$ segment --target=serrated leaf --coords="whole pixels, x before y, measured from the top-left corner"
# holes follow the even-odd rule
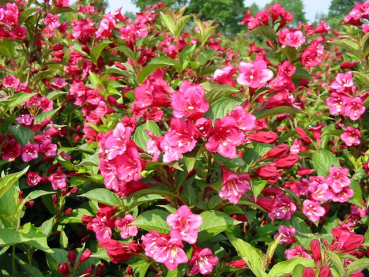
[[[250,31],[249,33],[254,34],[261,35],[268,39],[268,40],[273,41],[276,39],[276,34],[275,30],[271,27],[266,25],[261,25],[263,26],[259,26]]]
[[[60,109],[61,107],[58,108],[51,111],[43,112],[36,117],[35,119],[35,123],[37,124],[41,124],[44,120],[48,118],[52,118]]]
[[[19,143],[23,146],[27,144],[29,140],[32,140],[34,136],[34,132],[30,129],[22,125],[14,125],[16,126],[9,125],[8,128],[9,132],[13,134]]]
[[[205,92],[205,100],[207,101],[211,104],[222,98],[227,97],[234,93],[237,93],[238,91],[237,89],[231,86],[227,85],[222,85],[209,81],[199,84],[204,88]]]
[[[236,105],[240,105],[242,104],[242,100],[232,97],[225,97],[218,100],[211,104],[209,109],[207,113],[205,115],[206,118],[210,118],[213,120],[224,117],[228,114],[227,113],[232,111]]]
[[[291,259],[287,261],[280,262],[273,266],[268,275],[268,276],[273,277],[277,277],[290,275],[294,270],[295,267],[299,265],[303,265],[305,267],[310,267],[314,268],[314,261],[313,259],[309,259],[298,257]]]
[[[19,172],[18,172],[11,174],[5,176],[0,179],[0,198],[6,193],[11,186],[15,184],[15,182],[19,180],[28,170],[29,166],[26,167],[26,168]]]
[[[136,57],[132,50],[126,46],[122,45],[116,47],[112,50],[114,50],[124,53],[126,56],[127,57],[133,61],[136,62]]]
[[[101,53],[104,49],[105,48],[112,43],[109,41],[104,41],[100,43],[92,48],[90,54],[91,58],[94,63],[96,63],[101,54]]]
[[[347,266],[347,268],[346,275],[348,276],[354,273],[363,269],[365,269],[369,268],[369,258],[362,258],[353,262]]]
[[[133,139],[137,146],[146,151],[147,151],[146,142],[150,139],[149,135],[144,131],[146,130],[151,131],[156,136],[161,136],[162,134],[161,130],[155,122],[151,120],[147,120],[145,123],[137,127],[134,134]]]
[[[325,177],[328,176],[330,168],[333,166],[339,167],[339,163],[337,159],[334,154],[329,151],[325,150],[320,150],[322,151],[317,151],[313,153],[312,158],[312,162],[314,167],[317,172],[317,174]]]
[[[257,120],[271,116],[282,114],[293,114],[302,113],[303,111],[299,109],[288,106],[279,106],[281,107],[276,107],[271,109],[267,109],[256,112],[253,114],[255,115]]]

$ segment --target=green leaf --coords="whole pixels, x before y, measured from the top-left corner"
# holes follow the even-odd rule
[[[22,171],[7,175],[0,179],[0,197],[2,197],[12,185],[14,185],[15,182],[19,180],[19,178],[25,174],[28,170],[29,166],[26,167],[26,168],[22,170]]]
[[[15,256],[17,260],[18,264],[19,263],[29,276],[34,277],[42,277],[44,276],[41,271],[37,268],[23,261],[16,256]]]
[[[368,76],[365,74],[361,72],[357,71],[353,71],[354,76],[364,85],[367,87],[369,87],[369,76]]]
[[[68,259],[67,256],[68,252],[65,250],[56,248],[52,248],[53,252],[54,253],[47,253],[46,256],[47,263],[49,268],[54,271],[57,271],[58,265],[61,263],[68,263]],[[58,275],[56,276],[60,276],[62,275]]]
[[[72,8],[68,7],[55,7],[57,8],[53,8],[50,12],[52,14],[57,14],[69,12],[74,12],[74,10]]]
[[[203,220],[203,222],[199,229],[198,240],[198,242],[202,242],[207,240],[212,237],[222,232],[227,230],[231,227],[233,226],[242,223],[239,221],[235,220],[226,214],[222,212],[214,210],[210,211],[206,211],[200,214]]]
[[[13,58],[15,51],[15,44],[10,40],[6,38],[1,41],[0,42],[0,53],[5,56],[9,58]]]
[[[165,14],[161,12],[160,13],[160,17],[163,25],[167,27],[170,32],[174,35],[175,31],[175,24],[172,18],[169,14]]]
[[[254,116],[255,114],[257,120],[271,116],[282,114],[293,114],[302,113],[303,111],[299,109],[288,106],[281,106],[275,108],[262,110],[254,113]]]
[[[206,51],[201,52],[198,62],[197,66],[199,66],[205,63],[209,60],[216,56],[217,54],[218,56],[219,51],[210,50],[206,50]]]
[[[195,190],[191,184],[184,184],[183,186],[182,197],[186,202],[189,206],[195,206],[198,200],[198,198],[197,194]]]
[[[18,23],[18,25],[21,25],[30,15],[36,11],[40,10],[40,8],[38,7],[28,7],[27,9],[23,10],[20,16]]]
[[[79,166],[97,166],[95,167],[99,166],[100,162],[99,156],[96,154],[97,155],[92,155],[88,156],[81,161],[78,165]]]
[[[100,79],[95,73],[91,72],[90,71],[89,78],[89,79],[94,86],[97,87],[101,86],[102,84],[101,80]]]
[[[78,208],[71,211],[73,212],[60,218],[58,221],[61,225],[62,224],[81,223],[81,218],[82,220],[83,215],[92,216],[94,216],[87,210],[82,208]]]
[[[236,250],[238,254],[246,263],[255,276],[260,277],[266,277],[268,276],[263,269],[263,260],[259,251],[251,245],[248,243],[236,237],[229,233],[227,233],[227,235],[230,241]]]
[[[251,34],[255,34],[264,36],[267,39],[271,41],[274,41],[276,38],[276,34],[275,30],[271,27],[269,26],[263,25],[258,27],[257,27],[250,31],[249,33]]]
[[[167,65],[165,64],[148,64],[143,68],[138,77],[138,80],[139,84],[142,84],[149,75],[158,69],[167,67]]]
[[[132,50],[126,46],[122,45],[116,47],[112,50],[115,50],[123,53],[130,59],[134,62],[136,62],[136,57]]]
[[[261,192],[263,190],[267,183],[267,180],[257,179],[251,179],[253,195],[255,199],[256,199]]]
[[[64,91],[53,91],[49,93],[49,95],[48,93],[46,97],[51,100],[55,100],[56,99],[63,95],[65,95],[68,93]]]
[[[156,136],[161,136],[162,134],[161,130],[155,122],[151,120],[147,120],[145,123],[137,127],[134,134],[133,139],[137,146],[146,151],[147,151],[146,142],[150,139],[149,135],[144,131],[146,130],[151,131]]]
[[[297,67],[295,72],[292,77],[294,79],[303,79],[312,80],[312,76],[311,75],[308,71],[301,67]]]
[[[18,142],[20,142],[22,146],[23,146],[27,144],[29,140],[32,140],[34,136],[34,132],[30,129],[22,125],[14,125],[16,126],[9,125],[8,128],[9,132],[13,134],[16,138]]]
[[[281,50],[283,54],[287,57],[289,61],[293,62],[296,58],[297,56],[297,52],[296,48],[289,46],[287,46]]]
[[[175,22],[174,33],[173,32],[174,37],[179,37],[183,29],[186,25],[188,21],[191,17],[190,15],[185,15],[187,16],[182,16]]]
[[[20,104],[24,103],[35,95],[37,94],[35,93],[30,93],[20,92],[13,95],[7,99],[5,101],[7,108],[7,110],[11,110],[20,106]]]
[[[213,120],[224,117],[228,114],[227,113],[232,111],[236,105],[240,105],[242,104],[242,100],[232,97],[225,97],[218,100],[211,104],[209,109],[207,113],[205,115],[206,118],[210,118]]]
[[[30,241],[25,244],[31,245],[36,248],[45,251],[43,252],[51,253],[52,251],[49,247],[47,243],[47,238],[45,234],[39,229],[32,224],[30,223],[25,223],[19,231],[20,234],[24,237],[30,239]]]
[[[358,57],[356,58],[362,58],[363,54],[363,52],[359,45],[355,42],[351,40],[347,39],[340,39],[338,40],[330,41],[329,43],[332,45],[340,47],[344,49],[350,53],[354,54]]]
[[[337,159],[334,154],[329,151],[325,150],[324,150],[313,152],[312,159],[313,166],[317,172],[317,174],[325,177],[329,175],[329,171],[333,165],[334,166],[339,167],[339,163]]]
[[[313,267],[314,269],[315,264],[313,259],[309,259],[298,257],[291,259],[287,261],[280,262],[273,266],[268,275],[268,276],[273,277],[277,277],[290,275],[294,270],[295,267],[299,265],[303,265],[305,267]]]
[[[208,81],[200,84],[204,89],[205,91],[205,99],[211,104],[222,98],[230,96],[232,93],[236,93],[239,92],[238,89],[228,85],[221,85],[214,82]]]
[[[369,268],[369,258],[362,258],[353,262],[347,266],[347,270],[346,275],[349,276],[349,275],[361,270]]]
[[[81,197],[85,197],[91,200],[98,201],[96,202],[100,203],[111,206],[121,205],[122,203],[119,197],[113,192],[104,188],[99,188],[87,192],[79,196]]]
[[[31,239],[23,236],[20,233],[13,229],[7,229],[3,228],[5,229],[0,229],[0,247],[4,247],[9,246],[20,243],[23,243],[31,241]]]
[[[362,203],[362,198],[363,200],[361,187],[359,182],[352,180],[351,181],[350,188],[354,191],[354,195],[348,202],[352,204],[356,205],[364,209],[366,209],[366,208]]]
[[[130,197],[130,201],[128,203],[128,211],[130,211],[134,209],[136,207],[143,204],[159,200],[165,199],[164,197],[158,194],[147,194],[143,196],[142,196],[137,199],[134,197]]]
[[[154,210],[150,210],[143,213],[136,218],[136,219],[132,224],[141,228],[147,231],[154,230],[158,231],[160,233],[164,233],[166,234],[170,232],[170,228],[166,221],[166,219],[169,214],[168,212],[161,210],[156,209]]]
[[[101,54],[101,53],[104,49],[105,48],[110,44],[111,44],[111,42],[107,40],[100,43],[92,48],[90,53],[91,59],[94,63],[96,63]]]
[[[345,274],[344,264],[343,264],[341,260],[338,256],[338,255],[333,252],[329,251],[330,250],[325,250],[328,255],[330,260],[332,263],[336,268],[340,275],[340,276],[344,276]]]
[[[60,109],[61,107],[58,108],[51,111],[43,112],[40,114],[36,116],[35,121],[36,124],[41,124],[44,120],[48,118],[52,118]]]
[[[271,262],[275,252],[276,248],[277,248],[280,241],[280,239],[282,235],[283,234],[279,234],[277,238],[278,239],[276,239],[270,243],[269,243],[266,255],[268,263],[270,263]]]

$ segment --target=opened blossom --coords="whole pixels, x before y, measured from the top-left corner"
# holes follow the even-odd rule
[[[273,79],[273,72],[267,68],[267,65],[265,61],[261,59],[256,60],[248,63],[242,61],[239,66],[239,70],[240,72],[237,78],[237,83],[241,85],[247,86],[253,88],[257,88],[265,86],[269,80]]]
[[[128,239],[129,237],[133,237],[137,235],[138,231],[138,227],[131,224],[135,219],[136,218],[129,214],[126,214],[124,218],[118,219],[115,222],[115,226],[120,229],[120,234],[123,239]]]
[[[192,267],[190,273],[194,275],[198,274],[200,273],[204,275],[208,274],[212,272],[213,268],[218,262],[218,258],[217,256],[213,256],[211,249],[207,248],[203,249],[194,245],[194,249],[192,255],[192,256],[189,262],[190,266]]]
[[[59,169],[57,172],[51,175],[47,178],[51,183],[52,186],[54,190],[56,190],[67,187],[66,178],[67,176]]]
[[[173,115],[178,118],[185,117],[192,119],[197,119],[201,117],[205,113],[208,111],[210,105],[205,99],[205,92],[203,88],[199,85],[192,84],[191,82],[185,80],[181,84],[178,92],[175,92],[170,95],[171,101],[171,105],[173,108]]]
[[[244,132],[238,128],[238,124],[235,118],[230,116],[227,116],[221,119],[216,119],[215,122],[214,127],[209,137],[208,141],[205,145],[206,149],[212,152],[217,152],[223,156],[229,158],[236,158],[236,147],[240,145],[244,142],[245,136]]]
[[[341,139],[347,146],[358,145],[360,144],[360,137],[362,136],[361,132],[357,129],[350,126],[347,126],[345,129],[344,133],[342,133],[340,137]]]
[[[233,172],[228,170],[224,167],[222,167],[223,186],[221,190],[218,195],[222,198],[227,199],[232,203],[234,204],[238,203],[243,194],[247,192],[247,191],[251,189],[251,185],[249,175],[247,174],[237,174]]]
[[[316,222],[322,217],[325,215],[325,211],[323,207],[320,206],[319,202],[312,201],[308,200],[305,200],[303,203],[303,213],[308,217],[310,221],[315,222]]]
[[[171,229],[170,233],[171,237],[177,237],[191,244],[193,244],[197,241],[198,231],[203,221],[201,216],[192,213],[188,206],[183,205],[173,214],[169,215],[166,220]]]
[[[338,193],[344,188],[349,186],[351,184],[351,180],[347,176],[348,172],[350,171],[346,168],[338,168],[334,166],[330,169],[328,178],[326,179],[331,188],[332,188],[333,192]]]
[[[40,150],[39,145],[36,143],[27,143],[24,147],[22,151],[22,160],[25,162],[27,162],[37,158]]]
[[[289,245],[295,242],[296,240],[294,237],[296,230],[294,227],[289,227],[282,225],[281,225],[278,230],[278,233],[274,235],[274,239],[275,239],[280,235],[281,235],[280,239],[279,244],[284,244]]]

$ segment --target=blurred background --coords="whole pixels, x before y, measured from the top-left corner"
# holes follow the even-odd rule
[[[277,2],[281,3],[286,9],[294,15],[294,26],[297,27],[299,22],[313,24],[319,22],[323,19],[330,24],[332,28],[340,28],[340,23],[353,7],[356,2],[364,2],[356,0],[256,0],[198,0],[162,0],[163,4],[170,7],[175,8],[187,6],[187,13],[197,13],[202,20],[210,20],[214,19],[220,25],[219,30],[226,34],[230,35],[235,34],[246,28],[238,23],[243,20],[244,14],[250,9],[253,15],[263,9]],[[108,0],[108,11],[113,11],[122,6],[122,12],[132,18],[135,18],[135,14],[146,7],[160,2],[156,0]]]

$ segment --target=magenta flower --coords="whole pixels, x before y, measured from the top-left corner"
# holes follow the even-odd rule
[[[357,129],[350,126],[346,126],[344,134],[343,132],[340,137],[342,141],[344,141],[347,146],[358,145],[360,144],[360,139],[358,139],[362,136],[360,131]]]
[[[47,15],[45,19],[44,23],[50,31],[52,31],[60,26],[59,17],[57,14],[47,14]]]
[[[336,77],[334,83],[333,81],[330,87],[332,89],[339,93],[342,93],[346,91],[350,92],[351,88],[354,86],[353,79],[353,75],[351,71],[349,71],[345,73],[338,73]]]
[[[294,237],[296,230],[294,227],[289,227],[282,225],[281,225],[278,230],[278,233],[274,235],[274,239],[276,239],[282,233],[279,244],[284,244],[289,245],[295,242],[296,240]]]
[[[192,121],[186,121],[182,118],[172,118],[170,121],[170,127],[168,132],[164,135],[164,139],[160,145],[164,152],[163,161],[166,162],[170,162],[179,160],[182,156],[183,153],[189,152],[193,150],[197,142],[195,138],[195,130],[194,125]]]
[[[281,197],[277,198],[276,203],[273,214],[268,216],[273,220],[275,216],[278,219],[283,219],[290,220],[292,216],[296,211],[296,206],[293,202],[288,196],[284,195]]]
[[[50,139],[47,139],[41,143],[40,146],[40,152],[44,153],[45,156],[50,157],[56,156],[57,146],[57,145],[52,143]]]
[[[33,117],[28,114],[24,114],[26,115],[21,115],[21,116],[16,118],[17,122],[25,126],[31,126],[33,122],[34,118],[35,117]]]
[[[127,148],[126,146],[128,142],[132,132],[132,128],[128,127],[126,127],[123,123],[119,122],[116,126],[112,134],[108,136],[104,143],[105,152],[107,155],[107,159],[110,160],[114,158],[119,155],[123,154],[126,150]]]
[[[56,190],[67,187],[66,179],[66,175],[62,173],[60,169],[58,169],[57,172],[51,175],[47,178],[51,183],[52,186],[54,190]]]
[[[205,145],[207,150],[211,152],[217,152],[223,156],[229,158],[236,158],[236,147],[242,144],[245,139],[245,135],[243,131],[238,128],[238,124],[234,117],[227,116],[223,118],[215,120],[215,124],[212,132],[211,133],[207,143]]]
[[[363,101],[360,97],[350,98],[346,97],[346,103],[344,111],[344,115],[348,116],[351,120],[355,121],[359,119],[361,115],[365,112],[365,108],[363,105]]]
[[[347,177],[348,172],[349,174],[349,169],[345,168],[338,168],[333,166],[330,170],[329,175],[326,180],[330,187],[332,188],[333,192],[337,193],[341,192],[344,187],[349,187],[351,183],[351,179]]]
[[[185,80],[180,86],[179,91],[175,92],[170,95],[171,101],[171,105],[173,108],[173,115],[178,118],[187,117],[187,118],[195,120],[199,118],[208,111],[210,105],[205,99],[205,92],[203,88],[199,85],[195,85],[190,82]]]
[[[189,207],[183,204],[174,214],[169,215],[167,218],[167,222],[171,229],[170,233],[171,237],[176,237],[189,243],[194,244],[197,240],[198,235],[198,231],[203,221],[201,216],[192,213]]]
[[[236,105],[230,115],[236,120],[238,124],[238,128],[244,131],[250,131],[254,129],[256,121],[256,117],[252,114],[245,111],[247,110],[241,106],[237,105]]]
[[[288,29],[286,28],[279,32],[279,41],[282,45],[282,49],[283,48],[286,46],[290,46],[295,48],[299,47],[305,43],[306,41],[305,37],[304,37],[302,32],[298,30]]]
[[[175,270],[179,264],[185,263],[189,262],[187,256],[183,249],[183,245],[180,239],[176,237],[172,237],[165,235],[159,234],[156,230],[152,230],[147,234],[142,237],[143,244],[145,251],[145,255],[149,257],[153,258],[154,261],[165,264],[169,270]]]
[[[320,206],[319,202],[317,202],[309,200],[305,200],[303,203],[303,213],[308,217],[310,221],[315,222],[317,222],[320,218],[321,217],[325,215],[325,210],[324,208]]]
[[[319,176],[315,177],[312,177],[309,179],[313,181],[310,183],[311,197],[312,199],[321,203],[325,202],[331,199],[332,199],[332,193],[329,186],[326,182],[324,178],[325,177]]]
[[[251,63],[242,62],[240,63],[239,68],[240,73],[237,78],[237,83],[241,85],[247,86],[252,88],[256,88],[263,87],[265,86],[267,82],[273,78],[273,73],[269,68],[268,70],[267,65],[265,61],[261,59],[257,59]]]
[[[115,226],[121,230],[120,233],[120,234],[123,239],[127,239],[131,237],[136,236],[138,232],[138,227],[130,224],[135,220],[135,219],[136,218],[129,214],[126,214],[124,218],[120,219],[117,219],[115,222]]]
[[[333,193],[332,196],[332,201],[335,202],[345,203],[346,202],[351,198],[354,196],[354,191],[348,187],[343,187],[341,191],[337,193]]]
[[[235,85],[235,83],[233,79],[233,76],[237,69],[230,65],[230,66],[225,67],[220,69],[215,70],[213,77],[213,80],[218,83],[224,85],[236,86]]]
[[[41,180],[42,179],[40,175],[36,172],[28,171],[27,174],[27,184],[30,186],[36,186]]]
[[[298,245],[294,247],[294,248],[286,250],[285,253],[287,259],[289,260],[295,257],[301,257],[309,259],[312,259],[312,257],[302,246]]]
[[[27,162],[37,158],[38,156],[38,152],[40,151],[39,146],[37,143],[27,143],[22,150],[22,160],[25,162]]]
[[[223,186],[220,192],[219,191],[219,196],[224,199],[228,199],[231,203],[235,204],[239,202],[240,199],[244,193],[251,189],[251,185],[249,181],[249,175],[247,174],[241,174],[237,175],[237,174],[233,172],[228,170],[224,167],[222,167],[223,179]]]
[[[140,172],[141,174],[142,168],[141,159],[138,151],[137,148],[133,147],[128,147],[125,153],[116,157],[115,159],[111,161],[116,169],[116,176],[121,180],[128,182],[134,180],[138,181],[137,180],[141,179]]]
[[[20,84],[20,80],[14,76],[12,74],[11,76],[3,78],[3,84],[5,87],[17,89]]]
[[[99,209],[97,213],[97,217],[93,218],[92,222],[88,224],[88,229],[92,229],[95,232],[96,238],[99,241],[103,239],[110,239],[112,235],[112,231],[114,227],[114,219],[110,219],[113,214],[114,210],[112,207],[104,207],[106,208]]]
[[[307,47],[304,51],[301,58],[301,61],[304,67],[313,67],[318,65],[322,62],[323,58],[324,50],[324,46],[316,41],[313,41],[312,44]]]
[[[212,272],[213,268],[218,262],[218,258],[217,256],[213,256],[211,249],[207,248],[203,249],[194,245],[194,250],[192,254],[192,256],[189,262],[190,266],[192,267],[190,272],[193,276],[200,273],[204,275],[208,274]]]
[[[326,99],[326,102],[329,108],[330,114],[332,115],[341,114],[344,110],[346,103],[345,98],[340,95],[336,93],[332,93],[330,97]]]

